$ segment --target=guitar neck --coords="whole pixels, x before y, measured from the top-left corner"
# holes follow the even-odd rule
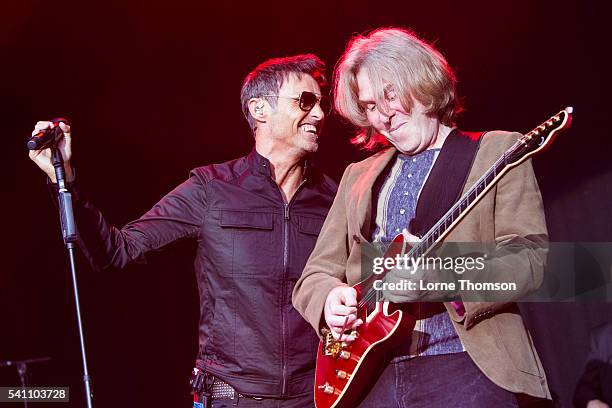
[[[410,253],[410,257],[417,257],[424,256],[454,228],[459,222],[484,196],[488,191],[494,187],[501,177],[510,166],[508,159],[514,150],[518,148],[520,143],[516,142],[513,146],[500,157],[483,175],[447,212],[422,238],[421,242],[413,248]]]

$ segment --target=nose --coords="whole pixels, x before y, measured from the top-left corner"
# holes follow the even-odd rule
[[[378,111],[381,122],[387,126],[390,126],[391,122],[391,120],[395,114],[395,110],[389,107],[390,108],[384,109],[386,110],[380,109]]]
[[[323,120],[325,114],[321,106],[321,101],[318,101],[315,105],[310,111],[309,113],[313,119],[319,120]]]

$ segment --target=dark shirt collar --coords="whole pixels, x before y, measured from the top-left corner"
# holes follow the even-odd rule
[[[270,163],[268,159],[261,155],[254,148],[251,152],[247,157],[247,161],[252,173],[255,174],[271,177],[271,170]]]
[[[247,157],[248,164],[253,174],[264,175],[262,176],[272,177],[270,161],[266,158],[258,153],[254,147],[251,152]],[[304,159],[304,178],[309,179],[316,174],[316,168],[311,158]]]

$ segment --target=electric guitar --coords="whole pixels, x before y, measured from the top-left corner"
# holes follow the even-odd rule
[[[373,383],[380,370],[380,362],[385,351],[393,347],[411,336],[416,320],[414,316],[396,308],[382,297],[382,292],[373,288],[374,281],[383,279],[388,269],[379,274],[374,274],[353,286],[357,292],[358,306],[357,315],[364,323],[356,329],[356,340],[350,344],[335,340],[329,330],[325,330],[323,339],[319,345],[316,364],[314,399],[317,408],[348,408],[356,406],[359,402],[364,390]],[[409,245],[401,234],[396,236],[384,256],[393,258],[397,255],[415,258],[425,255],[447,236],[450,232],[482,198],[509,170],[550,146],[556,135],[571,125],[573,108],[567,107],[516,141],[485,173],[414,246]]]

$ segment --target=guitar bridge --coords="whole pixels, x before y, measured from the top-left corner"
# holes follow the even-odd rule
[[[322,346],[323,350],[322,351],[325,356],[330,356],[335,358],[340,352],[342,348],[342,344],[334,339],[332,333],[329,329],[324,328],[322,331],[323,337]]]
[[[343,351],[347,346],[347,342],[335,340],[330,330],[325,328],[321,330],[323,336],[322,347],[322,351],[325,356],[329,356],[335,358],[339,356],[342,357]]]

